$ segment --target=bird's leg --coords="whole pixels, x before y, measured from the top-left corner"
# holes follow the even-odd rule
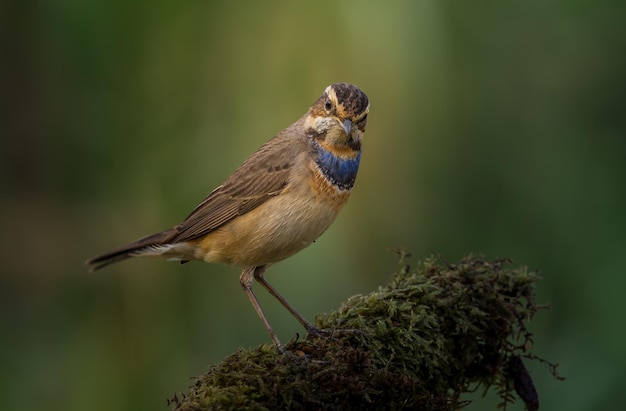
[[[256,267],[254,271],[254,278],[273,296],[295,317],[306,330],[309,333],[318,334],[320,330],[307,320],[300,314],[287,302],[285,298],[280,295],[274,287],[265,280],[264,275],[265,270],[265,266],[260,267]]]
[[[260,266],[256,267],[245,267],[240,277],[240,281],[243,288],[262,321],[272,340],[281,354],[286,352],[270,325],[252,289],[252,283],[254,278],[292,314],[305,329],[308,334],[318,336],[322,334],[329,335],[336,333],[340,334],[345,333],[358,333],[365,336],[367,335],[361,330],[357,329],[320,329],[316,327],[295,310],[277,290],[264,279],[265,266]]]
[[[240,276],[240,283],[244,291],[247,295],[254,308],[259,316],[277,349],[280,353],[284,353],[285,351],[277,336],[273,330],[259,302],[252,289],[254,278],[257,278],[257,271],[263,272],[265,269],[264,265],[259,267],[244,267],[244,268]],[[266,284],[260,283],[263,285],[267,288]]]
[[[254,278],[273,296],[295,317],[306,330],[308,334],[315,335],[319,335],[323,334],[330,335],[335,333],[339,334],[348,333],[357,333],[367,337],[366,333],[358,329],[322,329],[315,327],[312,323],[307,320],[300,314],[287,302],[285,298],[281,296],[275,288],[264,279],[265,266],[262,267],[257,267],[254,272]]]

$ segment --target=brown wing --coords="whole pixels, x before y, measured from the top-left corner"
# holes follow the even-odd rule
[[[169,242],[179,242],[188,241],[203,236],[225,224],[234,218],[250,211],[274,196],[279,195],[288,184],[291,170],[294,164],[296,151],[295,144],[291,144],[283,138],[274,138],[264,145],[247,160],[221,185],[208,195],[206,199],[180,224],[176,228],[177,234]]]
[[[237,216],[247,213],[272,197],[280,194],[289,182],[290,172],[294,163],[295,157],[298,152],[291,143],[281,135],[269,141],[247,160],[220,186],[213,191],[181,224],[161,232],[150,235],[101,255],[92,258],[86,261],[91,271],[99,269],[111,264],[134,256],[150,247],[186,241],[202,236],[218,228]]]

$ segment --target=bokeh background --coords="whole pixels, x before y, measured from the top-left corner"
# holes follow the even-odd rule
[[[370,95],[371,109],[360,174],[350,202],[332,228],[312,247],[270,269],[268,279],[308,317],[332,308],[352,294],[368,292],[387,281],[398,261],[391,251],[399,246],[412,252],[414,262],[436,251],[453,261],[470,252],[483,252],[489,257],[506,257],[543,273],[537,300],[554,305],[533,320],[536,353],[559,363],[564,382],[555,381],[543,364],[529,364],[545,410],[592,410],[620,408],[626,401],[626,302],[626,144],[625,139],[626,3],[617,1],[401,1],[231,2],[12,0],[0,6],[0,30],[2,35],[0,145],[0,397],[3,410],[167,410],[166,399],[190,386],[192,378],[237,349],[270,342],[239,284],[236,268],[193,263],[184,266],[152,260],[130,261],[90,275],[82,264],[87,257],[179,222],[200,200],[262,143],[302,115],[329,83],[353,81]],[[284,341],[303,331],[284,309],[259,289],[270,320]],[[494,397],[477,402],[471,409],[494,409]]]

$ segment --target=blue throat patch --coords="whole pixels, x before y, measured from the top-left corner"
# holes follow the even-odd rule
[[[343,190],[348,190],[352,188],[355,181],[359,166],[361,154],[361,150],[359,150],[355,157],[346,159],[337,156],[315,143],[314,146],[317,152],[316,162],[325,176],[330,180],[332,184]]]

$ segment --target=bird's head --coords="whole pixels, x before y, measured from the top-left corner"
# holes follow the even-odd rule
[[[369,109],[369,101],[367,95],[360,89],[354,85],[347,83],[336,83],[327,87],[322,95],[308,111],[305,120],[305,126],[308,135],[320,139],[326,145],[330,145],[337,148],[344,147],[356,150],[360,149],[362,137],[365,131]]]

